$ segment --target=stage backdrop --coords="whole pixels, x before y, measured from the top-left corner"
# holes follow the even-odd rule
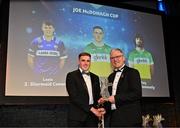
[[[142,35],[144,43],[144,49],[148,51],[148,57],[152,59],[150,63],[146,58],[146,55],[136,59],[136,68],[140,71],[142,80],[143,96],[146,97],[170,97],[169,90],[164,41],[163,31],[162,16],[158,14],[132,10],[125,8],[119,8],[77,1],[35,1],[10,1],[9,20],[8,42],[6,74],[5,96],[67,96],[65,84],[65,79],[67,73],[78,68],[77,61],[79,53],[85,50],[85,47],[90,43],[94,41],[92,28],[95,26],[101,26],[104,31],[104,35],[103,42],[113,48],[120,48],[125,52],[127,66],[129,63],[129,55],[135,48],[134,38],[137,33]],[[46,44],[42,29],[42,22],[47,21],[53,25],[54,35],[49,45]],[[109,56],[106,54],[97,54],[93,53],[92,60],[94,62],[104,61],[109,62]],[[150,68],[148,64],[154,64],[154,72],[152,77],[149,74],[148,68]],[[60,66],[61,60],[64,60],[64,66]],[[29,58],[29,56],[33,58],[33,66]],[[106,71],[103,75],[99,77],[107,77]],[[147,66],[143,66],[144,63]]]

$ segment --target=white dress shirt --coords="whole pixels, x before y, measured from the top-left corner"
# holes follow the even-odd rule
[[[86,84],[88,90],[89,98],[89,105],[94,103],[93,99],[92,88],[91,78],[90,75],[84,74],[82,74],[84,80]],[[80,68],[79,68],[81,72],[82,73],[82,69]]]
[[[121,71],[116,72],[115,78],[113,82],[112,91],[112,95],[115,96],[116,94],[117,86],[122,73],[124,68],[123,69],[124,65],[120,68],[118,69]],[[116,108],[116,106],[114,102],[112,105],[111,103],[111,110],[115,110]]]

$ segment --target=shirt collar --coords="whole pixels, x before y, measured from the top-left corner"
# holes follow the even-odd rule
[[[123,64],[120,68],[116,69],[114,69],[115,72],[119,72],[118,71],[122,72],[125,66],[125,64]]]
[[[80,67],[79,69],[82,74],[86,74],[89,75],[91,73],[88,71],[83,71]]]

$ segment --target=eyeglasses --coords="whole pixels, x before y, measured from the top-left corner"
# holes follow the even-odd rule
[[[121,57],[123,57],[123,55],[119,55],[119,56],[110,57],[111,60],[118,59]]]

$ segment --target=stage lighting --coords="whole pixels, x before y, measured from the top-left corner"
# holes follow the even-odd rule
[[[166,5],[164,0],[157,0],[157,9],[160,11],[165,13],[166,14],[167,14],[167,10]]]

